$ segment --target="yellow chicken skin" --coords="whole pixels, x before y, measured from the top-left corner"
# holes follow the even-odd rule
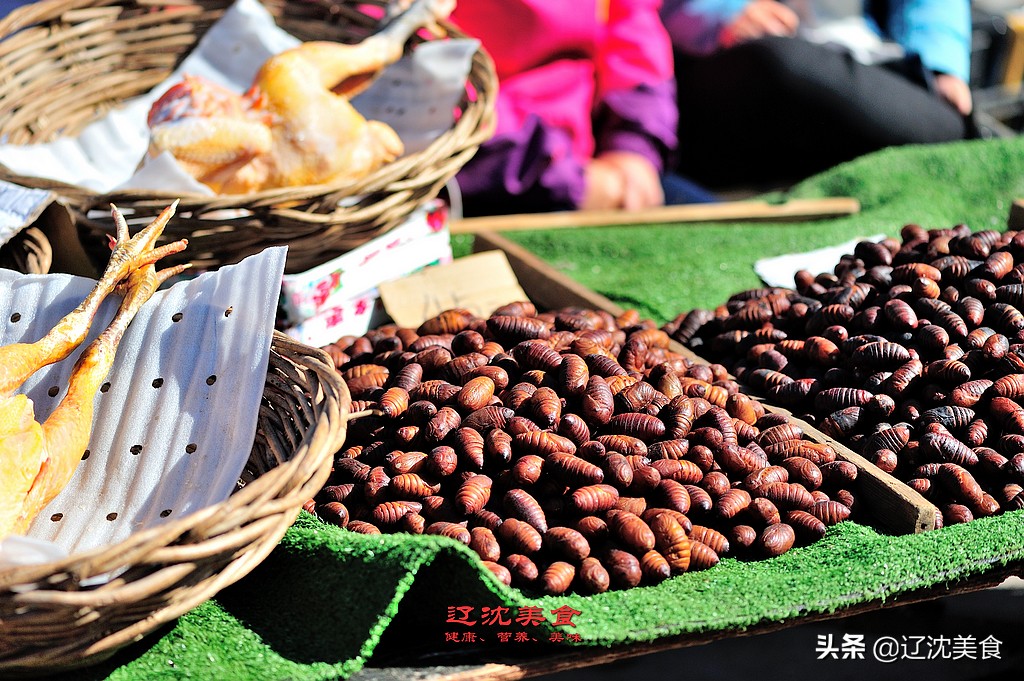
[[[354,45],[322,41],[308,42],[267,59],[246,94],[238,95],[199,77],[187,76],[155,102],[149,113],[150,140],[148,158],[169,151],[189,174],[220,194],[240,194],[275,188],[359,180],[404,153],[402,142],[391,127],[379,121],[367,121],[348,101],[367,87],[385,67],[401,58],[405,43],[414,32],[447,16],[454,7],[454,0],[416,0],[383,30]]]
[[[95,398],[113,363],[117,347],[130,322],[163,281],[187,268],[183,265],[157,272],[153,264],[166,255],[182,251],[187,243],[184,239],[158,248],[152,247],[175,210],[172,204],[152,223],[131,239],[124,217],[114,207],[113,212],[118,234],[114,250],[101,279],[80,305],[67,315],[41,339],[33,343],[17,343],[0,347],[0,539],[11,534],[23,534],[34,518],[66,485],[71,478],[87,446],[91,432]],[[122,302],[112,322],[84,351],[72,369],[66,396],[43,423],[36,421],[31,400],[15,391],[38,369],[68,357],[86,339],[92,321],[105,297],[118,291],[123,292]]]

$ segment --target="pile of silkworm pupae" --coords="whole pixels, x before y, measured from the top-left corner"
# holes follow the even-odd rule
[[[631,310],[616,318],[604,312],[573,308],[539,314],[531,303],[517,302],[498,308],[486,320],[461,309],[447,310],[414,329],[387,325],[357,338],[345,337],[325,347],[352,393],[352,411],[372,411],[350,422],[344,449],[337,453],[329,483],[304,507],[323,520],[360,533],[406,532],[444,535],[469,545],[501,582],[544,593],[595,593],[656,583],[674,574],[711,568],[727,555],[747,560],[776,557],[794,546],[814,542],[859,507],[855,500],[857,467],[837,458],[833,447],[811,441],[795,424],[742,393],[721,365],[694,363],[668,349],[669,335]]]
[[[716,310],[692,310],[661,328],[705,358],[724,363],[742,382],[774,404],[788,408],[908,484],[937,506],[945,526],[1024,507],[1024,296],[1024,233],[987,231],[973,233],[965,226],[927,230],[917,225],[905,225],[901,240],[863,241],[830,272],[816,275],[804,270],[795,274],[795,289],[765,288],[737,293]]]

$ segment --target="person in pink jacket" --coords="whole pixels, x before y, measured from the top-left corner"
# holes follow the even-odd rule
[[[457,175],[467,215],[582,209],[637,209],[664,204],[713,201],[713,195],[677,176],[663,177],[667,162],[676,145],[677,112],[671,43],[659,16],[660,0],[580,0],[573,2],[534,0],[462,0],[451,17],[466,33],[478,38],[495,61],[499,84],[496,134]]]

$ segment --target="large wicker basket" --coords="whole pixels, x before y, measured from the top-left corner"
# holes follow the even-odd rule
[[[42,672],[96,661],[193,608],[248,573],[270,553],[296,517],[303,503],[317,493],[329,475],[334,453],[344,441],[351,400],[346,386],[326,354],[275,333],[255,443],[237,490],[228,500],[161,526],[138,532],[119,544],[77,554],[59,562],[0,571],[0,677],[15,672]],[[99,586],[88,588],[87,579],[110,573],[117,577]]]
[[[434,196],[493,132],[497,80],[492,61],[482,50],[474,58],[456,124],[423,151],[404,156],[357,182],[270,190],[243,196],[183,196],[151,192],[96,193],[85,188],[17,174],[0,165],[0,179],[27,186],[53,189],[72,210],[85,244],[102,262],[107,233],[114,233],[107,206],[112,203],[141,219],[153,217],[174,198],[181,198],[178,212],[165,231],[164,240],[190,238],[188,260],[200,268],[232,263],[272,245],[289,246],[287,272],[301,272],[355,247],[401,223],[415,209]],[[0,138],[16,144],[31,144],[73,134],[122,102],[162,83],[232,0],[45,0],[17,9],[0,22]],[[358,42],[374,30],[373,6],[386,5],[388,0],[262,0],[282,28],[301,39]],[[448,36],[463,37],[452,25],[441,25]],[[102,217],[88,216],[96,208]]]

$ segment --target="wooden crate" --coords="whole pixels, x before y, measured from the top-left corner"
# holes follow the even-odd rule
[[[879,528],[895,534],[909,534],[927,531],[936,528],[938,509],[915,490],[880,469],[865,458],[803,420],[796,418],[791,412],[762,400],[767,410],[784,414],[803,430],[806,438],[816,443],[827,443],[835,449],[839,458],[853,463],[857,468],[861,494],[875,523]],[[474,251],[500,250],[505,253],[522,288],[535,304],[545,309],[555,309],[573,306],[604,310],[613,315],[620,315],[624,309],[612,301],[564,275],[519,245],[495,233],[481,232],[474,238]],[[711,363],[674,340],[669,348],[695,361],[706,364]]]

